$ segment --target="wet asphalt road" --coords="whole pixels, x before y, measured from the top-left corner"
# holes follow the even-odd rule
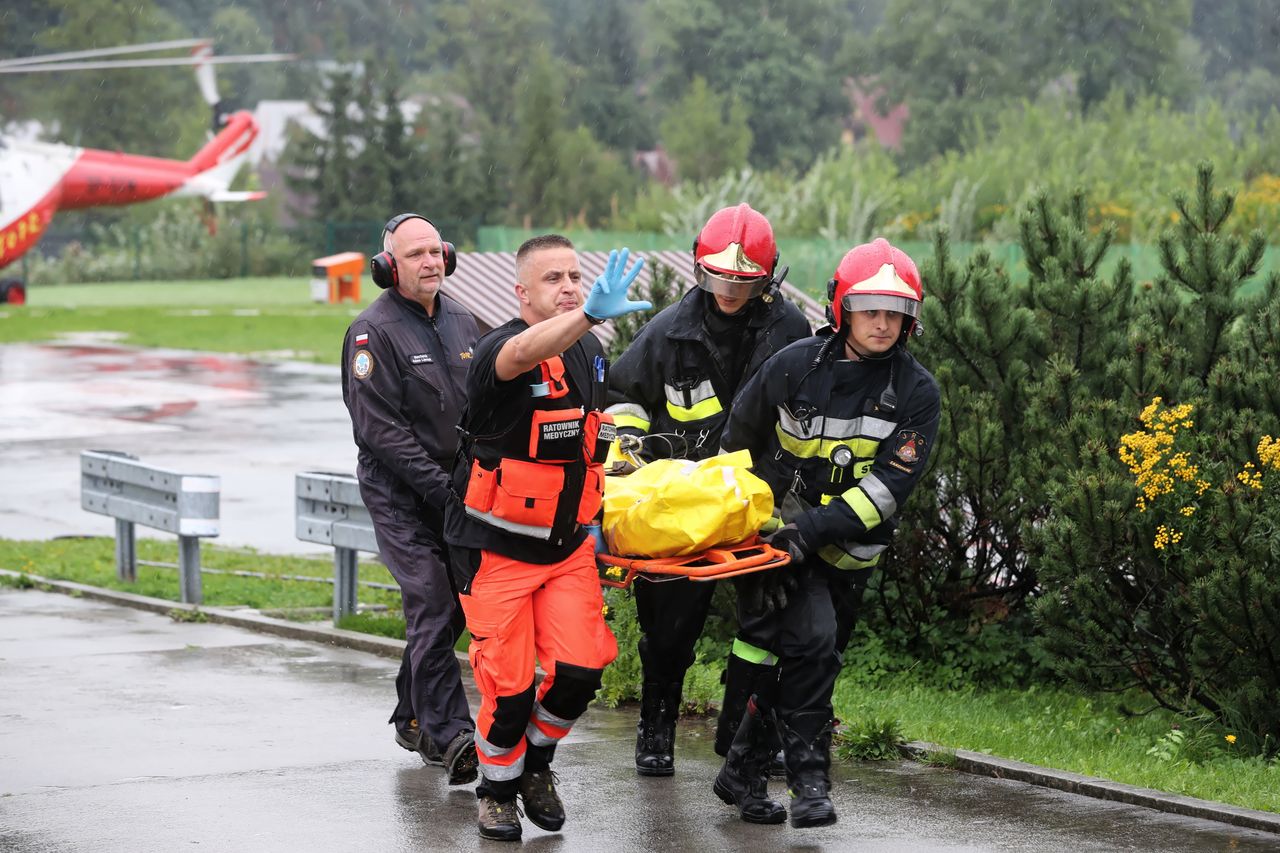
[[[280,362],[271,363],[212,353],[130,348],[100,343],[89,337],[78,343],[0,345],[0,451],[6,488],[0,490],[0,538],[45,539],[66,535],[114,535],[113,520],[80,510],[79,453],[85,449],[102,449],[132,452],[144,462],[190,474],[221,476],[221,545],[253,547],[271,553],[328,554],[331,549],[297,541],[294,530],[294,476],[312,470],[354,473],[355,453],[348,416],[342,402],[338,366]],[[167,535],[138,526],[137,536],[163,538]]]
[[[0,851],[342,851],[513,850],[517,846],[483,841],[474,834],[475,803],[470,787],[448,788],[441,775],[395,745],[386,720],[394,693],[395,661],[345,649],[273,638],[223,625],[174,622],[163,616],[51,593],[0,589]],[[666,780],[642,779],[631,768],[635,709],[591,709],[562,746],[556,764],[569,819],[562,833],[545,833],[525,823],[524,848],[549,851],[736,850],[999,851],[1276,851],[1279,836],[904,762],[839,766],[832,793],[841,818],[833,827],[810,830],[745,825],[709,791],[718,761],[711,751],[709,722],[697,718],[680,722],[677,776]]]

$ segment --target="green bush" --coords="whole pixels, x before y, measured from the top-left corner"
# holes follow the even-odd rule
[[[1280,559],[1280,447],[1280,396],[1274,379],[1280,369],[1280,277],[1272,275],[1260,293],[1243,296],[1240,286],[1257,272],[1264,245],[1260,232],[1245,242],[1228,235],[1233,195],[1215,191],[1210,167],[1200,169],[1195,198],[1177,197],[1177,227],[1160,240],[1165,274],[1141,294],[1126,325],[1101,329],[1097,338],[1120,342],[1124,348],[1100,373],[1101,383],[1089,391],[1081,376],[1063,376],[1064,393],[1076,401],[1059,417],[1066,426],[1062,449],[1037,466],[1050,512],[1025,524],[1030,552],[1044,589],[1035,609],[1059,670],[1085,684],[1106,689],[1142,688],[1161,706],[1187,714],[1206,713],[1236,731],[1244,748],[1266,756],[1280,749],[1280,583],[1275,572]]]
[[[268,210],[223,210],[211,234],[209,221],[189,204],[158,205],[158,212],[148,220],[140,216],[89,225],[82,240],[70,243],[57,258],[47,259],[34,252],[28,259],[29,281],[34,285],[134,280],[178,280],[287,274],[306,275],[313,252],[278,228]]]

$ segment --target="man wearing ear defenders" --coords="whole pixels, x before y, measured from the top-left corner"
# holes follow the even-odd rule
[[[655,435],[643,448],[646,458],[673,456],[698,461],[719,453],[720,437],[736,390],[771,356],[795,340],[810,336],[810,326],[800,310],[778,293],[787,270],[778,271],[778,252],[772,227],[765,216],[744,203],[714,212],[692,244],[696,287],[648,322],[612,369],[610,409],[620,434]],[[638,647],[643,671],[641,706],[635,751],[635,768],[643,776],[671,776],[674,772],[674,738],[685,674],[694,659],[694,648],[704,626],[716,584],[673,579],[652,582],[641,578],[633,586],[642,636]],[[751,693],[754,671],[731,658],[726,671],[726,700],[716,738],[716,751],[724,756]]]
[[[473,315],[439,290],[456,262],[454,250],[425,217],[410,213],[392,218],[383,229],[383,251],[371,260],[372,278],[384,291],[350,326],[344,339],[342,363],[343,396],[351,417],[358,452],[357,473],[361,494],[373,522],[381,557],[401,588],[406,625],[406,647],[396,684],[398,703],[389,721],[395,725],[397,744],[420,755],[424,763],[445,766],[449,784],[462,784],[476,779],[474,728],[453,647],[464,625],[451,579],[443,536],[444,510],[450,490],[448,472],[459,444],[455,428],[463,407],[464,379],[478,332]]]
[[[787,809],[767,796],[768,765],[774,753],[773,732],[781,729],[792,827],[809,827],[833,824],[837,816],[828,794],[833,690],[867,579],[891,539],[897,511],[922,478],[937,435],[941,398],[934,377],[905,349],[909,335],[919,333],[923,286],[914,261],[882,238],[848,251],[828,284],[830,327],[779,352],[748,380],[734,402],[720,445],[725,451],[750,450],[755,473],[770,484],[784,525],[764,538],[793,557],[788,566],[738,579],[739,628],[732,654],[761,673],[713,790],[749,823],[779,823],[787,819]]]
[[[566,819],[550,766],[557,745],[585,710],[601,684],[602,669],[616,657],[616,643],[604,621],[594,544],[585,527],[595,521],[603,496],[605,458],[616,433],[606,413],[607,367],[599,340],[588,330],[608,319],[650,308],[649,302],[631,301],[626,293],[644,265],[642,259],[627,270],[628,249],[610,253],[608,265],[584,296],[578,259],[571,243],[560,235],[546,235],[526,241],[517,252],[515,289],[521,316],[481,337],[467,379],[467,407],[460,426],[464,443],[454,470],[454,487],[461,500],[450,504],[446,526],[453,568],[471,636],[470,659],[482,699],[475,738],[480,769],[478,829],[483,838],[518,841],[522,830],[515,803],[518,794],[531,821],[544,830],[558,831]],[[535,658],[547,675],[535,689]]]

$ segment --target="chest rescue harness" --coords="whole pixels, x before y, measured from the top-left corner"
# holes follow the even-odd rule
[[[463,503],[468,516],[503,531],[551,542],[562,542],[580,526],[593,522],[601,506],[604,484],[604,461],[617,432],[611,416],[597,409],[584,410],[566,379],[564,362],[559,355],[539,363],[540,382],[529,385],[531,402],[528,412],[500,434],[471,437],[471,465]]]

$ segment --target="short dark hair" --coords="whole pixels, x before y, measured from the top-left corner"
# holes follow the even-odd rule
[[[528,239],[520,246],[516,254],[516,260],[517,266],[531,253],[547,249],[559,248],[574,249],[572,242],[565,236],[558,234],[545,234]]]

